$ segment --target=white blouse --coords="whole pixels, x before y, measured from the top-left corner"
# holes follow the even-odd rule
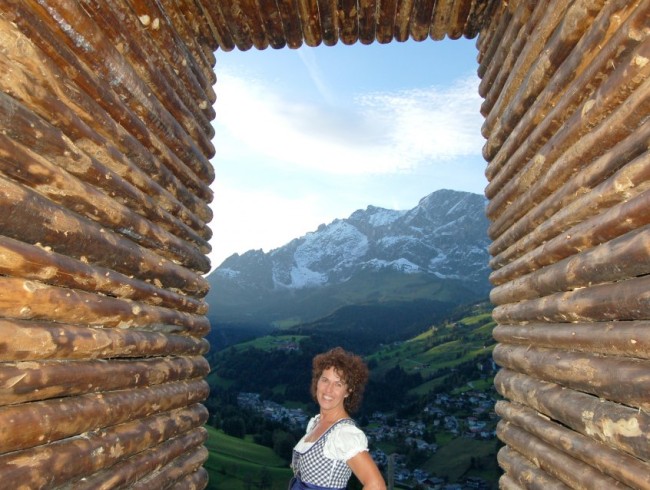
[[[327,458],[346,461],[363,451],[368,451],[368,442],[364,432],[354,425],[346,424],[337,424],[329,433],[327,440],[323,449],[324,454]],[[318,422],[320,415],[317,415],[309,421],[305,435],[301,439],[294,448],[300,453],[305,453],[315,442],[305,442],[305,440]]]

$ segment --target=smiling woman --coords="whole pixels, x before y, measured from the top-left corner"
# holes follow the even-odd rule
[[[311,392],[320,409],[320,413],[309,421],[306,433],[294,448],[291,466],[295,476],[289,486],[289,490],[328,490],[345,488],[353,472],[366,490],[385,490],[385,483],[375,463],[368,452],[368,442],[365,435],[350,418],[350,414],[359,408],[368,376],[368,369],[360,357],[338,347],[318,355],[313,360]]]

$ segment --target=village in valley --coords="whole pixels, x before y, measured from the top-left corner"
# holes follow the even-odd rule
[[[432,458],[441,446],[436,440],[436,434],[444,434],[444,439],[457,438],[480,440],[494,440],[496,445],[496,427],[497,417],[493,409],[495,401],[493,394],[475,390],[470,390],[457,394],[437,393],[416,417],[398,418],[391,414],[375,412],[368,417],[363,417],[363,421],[368,423],[362,427],[368,438],[371,454],[388,479],[392,480],[397,488],[408,488],[422,490],[467,490],[471,489],[484,490],[491,488],[487,482],[478,477],[468,477],[461,483],[449,483],[445,479],[409,464],[409,458],[398,450],[388,453],[381,447],[404,448],[410,452],[417,451],[422,459]],[[262,399],[260,394],[244,392],[238,395],[237,402],[240,407],[262,415],[266,418],[281,423],[291,429],[304,430],[312,414],[308,414],[301,408],[287,408],[276,402]]]

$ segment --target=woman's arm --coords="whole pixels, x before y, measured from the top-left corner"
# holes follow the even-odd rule
[[[364,490],[385,490],[386,486],[385,482],[379,470],[371,456],[367,451],[362,451],[353,457],[347,460],[347,463],[355,475],[362,484]]]

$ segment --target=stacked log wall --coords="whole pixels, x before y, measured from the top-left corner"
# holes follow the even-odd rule
[[[491,294],[496,322],[494,359],[501,368],[495,379],[496,390],[505,398],[495,406],[500,419],[496,433],[504,445],[497,458],[504,471],[499,487],[506,489],[543,488],[609,489],[618,488],[650,489],[650,209],[650,3],[646,1],[557,0],[538,2],[511,2],[479,33],[479,70],[484,126],[489,227],[493,290]]]
[[[504,400],[497,403],[502,488],[650,488],[650,158],[650,45],[649,0],[558,0],[397,2],[341,1],[337,5],[314,1],[276,2],[181,0],[3,0],[0,6],[0,479],[5,488],[203,488],[207,485],[205,438],[207,383],[206,305],[211,189],[215,50],[384,42],[480,36],[477,42],[487,167],[494,313],[496,319],[494,360],[502,367],[494,382]]]
[[[204,298],[209,286],[204,276],[209,270],[212,165],[214,54],[216,44],[196,35],[197,19],[206,19],[201,3],[193,1],[112,0],[5,0],[0,6],[0,488],[204,488],[207,483],[205,438],[208,363],[203,357],[209,347],[204,337],[209,330]]]

